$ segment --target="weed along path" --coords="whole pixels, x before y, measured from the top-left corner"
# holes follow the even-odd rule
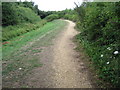
[[[31,68],[28,72],[30,73],[24,73],[22,79],[16,78],[19,80],[17,80],[12,83],[12,87],[23,87],[28,88],[26,87],[35,88],[90,88],[94,87],[90,79],[89,72],[86,66],[80,58],[80,53],[75,51],[76,46],[74,42],[73,44],[73,37],[79,33],[74,29],[75,23],[74,23],[70,21],[66,20],[63,22],[67,22],[67,23],[65,27],[60,29],[57,31],[46,33],[47,34],[41,37],[43,38],[38,38],[38,40],[33,40],[35,41],[29,42],[32,44],[28,44],[27,47],[27,49],[25,45],[23,48],[25,53],[24,56],[26,55],[28,56],[24,61],[27,59],[29,60],[34,59],[32,62],[33,65],[37,59],[38,60],[37,64],[36,68],[32,69]],[[9,82],[7,83],[4,82],[4,87],[6,87],[5,85],[11,85],[9,81],[12,79],[6,79],[3,81],[5,81]],[[24,68],[24,67],[21,66],[21,73]],[[24,62],[27,63],[25,64],[29,66],[29,64],[28,62]],[[38,64],[41,64],[40,67]],[[18,74],[20,72],[19,70]],[[62,19],[61,21],[63,21]],[[26,50],[24,49],[26,48]],[[32,50],[32,54],[31,52]],[[8,76],[7,78],[9,78]],[[23,56],[23,53],[22,54]]]

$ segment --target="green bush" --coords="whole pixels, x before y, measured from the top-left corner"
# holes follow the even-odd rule
[[[120,28],[120,2],[111,3],[107,2],[105,3],[95,2],[89,3],[83,3],[83,5],[79,7],[76,8],[77,13],[78,11],[78,15],[79,21],[77,22],[77,26],[81,31],[81,32],[78,36],[78,40],[80,40],[89,56],[90,56],[93,63],[100,78],[104,81],[111,84],[114,87],[120,87],[120,66]]]
[[[38,11],[37,10],[37,6],[34,6],[33,2],[2,2],[2,27],[3,25],[2,33],[3,35],[2,40],[5,41],[25,33],[30,31],[35,30],[40,27],[46,23],[46,20],[40,20],[42,19],[38,16],[37,15],[34,10]]]
[[[22,2],[24,3],[20,2],[2,2],[2,26],[16,25],[22,23],[26,22],[31,23],[33,23],[37,21],[41,20],[40,16],[37,16],[37,13],[36,15],[37,11],[37,7],[32,5],[32,2],[24,2],[26,3]],[[36,14],[35,12],[36,10]]]
[[[75,10],[67,9],[62,11],[57,12],[59,16],[59,18],[62,18],[70,20],[75,22],[76,20],[77,22],[77,14]]]
[[[48,22],[52,21],[56,19],[60,19],[59,18],[58,14],[52,14],[50,15],[45,18]]]
[[[2,2],[2,25],[6,26],[9,25],[13,25],[18,24],[18,16],[16,7],[17,7],[15,3],[6,2]]]
[[[33,23],[40,20],[40,17],[35,14],[34,11],[29,8],[21,7],[19,7],[17,8],[19,21],[20,23],[25,22]]]
[[[70,13],[64,15],[64,19],[67,19],[73,21],[77,21],[77,15],[75,14],[68,14]]]

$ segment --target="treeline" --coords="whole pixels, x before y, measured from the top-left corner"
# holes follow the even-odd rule
[[[85,2],[87,3],[83,3],[80,7],[76,5],[75,11],[76,10],[78,14],[77,26],[80,30],[81,33],[77,36],[77,38],[84,47],[86,51],[90,57],[92,62],[93,62],[97,73],[100,79],[104,81],[106,83],[107,87],[120,87],[120,48],[120,2],[99,2],[95,2],[89,3],[91,2]]]
[[[41,27],[47,22],[53,21],[53,20],[62,18],[71,20],[75,21],[76,15],[74,10],[68,9],[61,11],[42,11],[38,9],[38,5],[35,5],[34,2],[30,2],[24,1],[26,2],[2,2],[2,28],[3,26],[2,34],[2,38],[3,42],[11,39],[15,37],[19,36],[23,34]]]
[[[33,23],[40,20],[40,17],[36,15],[38,15],[38,8],[36,4],[35,6],[33,2],[2,2],[2,24],[3,26],[14,25],[21,23],[27,22],[32,23]]]
[[[69,19],[74,21],[76,15],[74,14],[75,12],[74,10],[68,9],[61,11],[42,11],[38,9],[38,5],[35,5],[34,2],[30,2],[24,1],[26,2],[2,2],[2,26],[16,25],[21,23],[30,22],[28,23],[33,23],[37,21],[40,21],[42,19],[46,19],[47,21],[51,21],[55,19],[66,18],[64,19]]]
[[[55,19],[62,19],[60,18],[64,19],[68,19],[74,21],[78,20],[77,19],[77,14],[75,10],[67,9],[66,10],[54,12],[48,16],[46,18],[47,21],[51,21]]]

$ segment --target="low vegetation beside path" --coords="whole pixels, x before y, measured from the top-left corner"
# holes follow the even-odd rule
[[[12,86],[14,82],[19,82],[20,79],[29,71],[35,68],[35,67],[39,67],[42,66],[42,63],[40,63],[40,59],[39,55],[42,50],[42,47],[44,47],[48,46],[52,44],[51,41],[57,34],[61,29],[61,27],[64,28],[64,27],[67,23],[64,21],[60,20],[57,20],[47,23],[42,27],[35,30],[33,30],[20,36],[19,36],[8,41],[7,42],[9,43],[4,44],[3,47],[3,86],[12,87],[11,84]]]
[[[72,9],[68,9],[61,11],[47,11],[49,12],[39,10],[37,5],[34,5],[34,2],[30,2],[24,1],[26,2],[16,2],[12,3],[2,2],[2,14],[3,14],[2,21],[2,25],[3,31],[2,29],[3,59],[3,84],[7,84],[8,83],[12,84],[12,83],[8,81],[13,81],[19,80],[18,78],[22,76],[30,70],[34,68],[42,65],[38,63],[38,60],[37,53],[40,53],[42,49],[37,47],[38,46],[45,46],[49,45],[51,40],[66,24],[64,21],[60,20],[55,20],[58,19],[66,19],[71,20],[75,22],[77,28],[80,32],[81,33],[76,36],[77,41],[81,45],[77,47],[82,46],[86,52],[89,56],[93,66],[98,77],[98,80],[100,84],[100,86],[107,87],[120,87],[120,53],[120,2],[85,2],[80,5],[82,6],[80,6],[75,3],[76,7],[73,11]],[[38,49],[31,49],[29,48],[33,48],[33,44]],[[43,40],[42,37],[46,37]]]

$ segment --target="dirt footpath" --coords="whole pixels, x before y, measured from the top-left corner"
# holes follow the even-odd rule
[[[69,23],[64,30],[61,31],[53,41],[53,45],[51,45],[47,47],[46,46],[40,54],[40,62],[44,63],[43,64],[43,66],[35,69],[30,74],[25,77],[23,82],[21,82],[21,85],[25,87],[43,88],[92,88],[93,86],[91,83],[91,82],[88,77],[89,77],[88,70],[87,70],[85,65],[79,57],[79,52],[77,52],[74,50],[76,46],[72,41],[75,35],[79,33],[74,29],[75,24],[73,22],[66,20]]]

